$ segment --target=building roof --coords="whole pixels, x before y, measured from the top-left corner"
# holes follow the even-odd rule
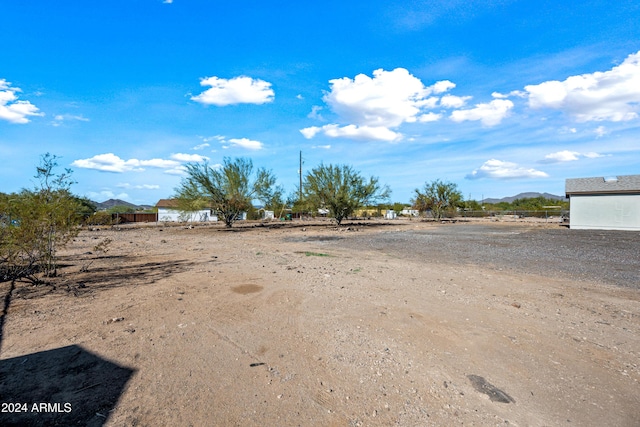
[[[622,176],[566,179],[565,192],[567,196],[578,194],[613,194],[636,193],[640,193],[640,175],[624,175]]]
[[[178,204],[177,200],[173,199],[160,199],[156,204],[155,206],[161,208],[177,208]]]

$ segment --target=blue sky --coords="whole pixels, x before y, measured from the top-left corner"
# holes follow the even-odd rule
[[[59,164],[74,170],[74,192],[100,202],[114,197],[138,204],[153,204],[172,195],[184,174],[184,164],[207,160],[215,166],[225,157],[249,157],[256,167],[271,168],[289,193],[297,188],[299,151],[303,152],[304,172],[322,163],[345,163],[391,187],[393,201],[408,202],[415,189],[436,178],[456,183],[466,198],[504,197],[527,191],[563,194],[565,178],[640,174],[640,6],[637,1],[518,1],[500,0],[271,2],[195,0],[27,1],[7,0],[0,3],[0,21],[4,39],[0,63],[0,192],[13,192],[34,185],[35,166],[47,151],[60,157]]]

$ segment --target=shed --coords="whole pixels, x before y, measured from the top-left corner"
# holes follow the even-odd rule
[[[212,214],[210,209],[204,209],[193,211],[183,211],[178,208],[178,202],[174,199],[161,199],[157,202],[156,207],[158,210],[158,221],[177,222],[214,222],[218,220],[217,216]]]
[[[640,231],[640,175],[624,175],[626,176],[582,178],[567,179],[565,189],[566,197],[570,198],[570,228],[575,229],[631,230]]]

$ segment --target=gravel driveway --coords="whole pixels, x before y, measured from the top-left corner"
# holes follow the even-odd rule
[[[428,229],[414,230],[401,228],[397,231],[383,231],[379,233],[350,234],[348,238],[326,241],[328,246],[334,245],[358,250],[368,248],[403,258],[437,262],[475,264],[501,269],[536,274],[551,273],[571,278],[640,289],[640,233],[623,231],[573,230],[562,227],[539,227],[516,224],[501,224],[459,223],[432,227]]]

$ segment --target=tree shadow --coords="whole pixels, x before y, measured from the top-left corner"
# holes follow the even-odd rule
[[[0,414],[0,424],[4,426],[54,426],[71,425],[102,426],[107,422],[135,369],[125,367],[102,358],[77,345],[70,346],[29,354],[0,361],[0,401],[4,405]]]
[[[65,272],[63,280],[54,281],[47,287],[20,286],[14,293],[14,297],[29,299],[51,293],[70,293],[77,297],[98,292],[109,289],[149,285],[178,273],[185,272],[199,262],[187,260],[153,261],[144,261],[144,257],[116,256],[94,258],[98,265],[92,265],[85,271]],[[138,260],[142,258],[142,263]]]
[[[132,285],[138,285],[151,284],[175,274],[186,271],[188,268],[198,264],[198,262],[183,259],[179,260],[161,261],[150,261],[136,262],[130,257],[124,257],[124,263],[112,263],[105,265],[95,267],[83,274],[78,273],[77,277],[73,277],[74,280],[80,281],[86,285],[93,285],[95,289],[111,288]]]
[[[348,227],[373,228],[396,227],[406,225],[405,223],[398,223],[391,220],[377,220],[355,219],[344,219],[339,227],[334,221],[318,221],[312,219],[305,221],[268,221],[256,223],[244,224],[235,224],[230,228],[219,228],[211,229],[217,232],[235,233],[250,232],[254,230],[289,229],[296,229],[300,228],[313,229],[344,229]]]
[[[4,326],[12,301],[16,299],[33,299],[46,296],[50,294],[65,294],[77,297],[92,295],[105,290],[123,287],[132,287],[148,285],[170,276],[185,271],[198,263],[186,260],[176,260],[157,262],[136,262],[136,258],[124,256],[109,256],[107,262],[102,261],[99,265],[87,271],[66,273],[62,277],[53,278],[49,284],[37,286],[30,284],[15,281],[9,282],[0,282],[0,286],[5,286],[0,317],[0,349],[1,351],[5,332]],[[83,261],[76,258],[75,263],[79,264]],[[68,262],[72,267],[75,262]]]

